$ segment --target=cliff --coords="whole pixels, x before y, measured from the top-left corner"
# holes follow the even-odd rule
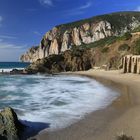
[[[111,69],[115,69],[122,68],[121,59],[126,55],[134,54],[135,55],[140,55],[140,35],[137,31],[137,33],[125,33],[124,35],[116,37],[108,37],[92,43],[84,45],[83,44],[77,47],[73,47],[72,49],[66,51],[59,54],[55,54],[49,55],[49,56],[42,59],[38,59],[37,61],[32,63],[25,71],[30,74],[39,72],[42,73],[57,73],[67,71],[77,71],[88,70],[92,68],[102,68],[107,70]]]
[[[111,36],[118,36],[123,34],[126,32],[131,31],[136,28],[140,26],[140,12],[118,12],[120,13],[116,13],[98,16],[84,20],[79,21],[71,23],[60,25],[55,27],[51,30],[46,33],[41,41],[40,45],[37,47],[33,47],[26,52],[26,53],[21,56],[20,60],[24,62],[34,62],[40,59],[47,57],[52,54],[59,54],[76,46],[78,46],[90,44],[97,41],[101,39],[107,38]]]

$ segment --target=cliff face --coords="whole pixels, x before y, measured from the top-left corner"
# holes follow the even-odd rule
[[[85,44],[89,44],[98,40],[112,36],[117,36],[123,34],[128,31],[130,31],[140,26],[140,13],[138,12],[130,12],[126,13],[118,13],[107,15],[100,16],[80,21],[62,25],[54,27],[53,29],[46,33],[40,43],[39,47],[34,47],[28,50],[25,54],[20,57],[21,61],[28,62],[33,62],[39,59],[41,59],[47,57],[52,54],[58,54],[67,50],[70,49],[75,46],[79,46]]]
[[[37,61],[32,63],[25,71],[30,74],[41,72],[39,73],[57,73],[67,71],[77,71],[88,70],[92,68],[102,68],[107,70],[111,69],[115,69],[122,68],[122,67],[125,61],[126,64],[126,58],[122,64],[119,62],[121,62],[122,57],[129,54],[139,54],[140,56],[140,35],[139,33],[135,33],[129,34],[131,33],[126,33],[122,36],[116,37],[110,37],[103,39],[100,40],[93,43],[84,45],[80,45],[79,47],[74,47],[71,49],[61,53],[57,55],[56,54],[50,55],[49,56],[42,59],[38,59]],[[123,66],[126,68],[126,65]]]

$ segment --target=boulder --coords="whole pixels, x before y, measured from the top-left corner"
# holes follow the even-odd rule
[[[25,126],[19,121],[17,116],[13,109],[9,107],[6,108],[0,112],[0,140],[19,140],[20,135],[23,130]]]

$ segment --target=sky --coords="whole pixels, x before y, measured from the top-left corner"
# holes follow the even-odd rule
[[[98,15],[120,11],[140,11],[140,0],[0,0],[0,61],[19,61],[20,55],[27,51],[27,49],[33,46],[39,45],[41,39],[44,34],[53,27],[57,25],[88,18],[93,16]]]

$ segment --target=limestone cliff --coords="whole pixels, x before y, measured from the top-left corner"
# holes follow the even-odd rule
[[[88,70],[92,68],[94,69],[99,68],[97,69],[102,68],[107,70],[111,69],[115,69],[122,68],[122,64],[127,60],[125,58],[124,62],[120,63],[122,58],[126,55],[134,54],[135,55],[140,55],[140,35],[137,31],[137,33],[125,33],[124,35],[117,37],[110,37],[102,39],[93,43],[77,46],[79,47],[74,47],[71,49],[61,53],[57,55],[56,54],[50,55],[49,56],[42,59],[38,59],[37,61],[32,63],[30,66],[25,69],[26,73],[32,74],[37,73],[57,73],[67,71],[77,71]]]
[[[26,62],[33,62],[39,59],[45,58],[46,57],[52,54],[59,54],[75,46],[79,46],[89,44],[98,40],[112,36],[116,36],[121,35],[128,31],[130,31],[140,26],[140,12],[119,12],[121,13],[116,13],[105,15],[99,16],[84,20],[67,24],[61,25],[55,27],[51,30],[46,33],[40,43],[39,47],[33,47],[26,52],[26,53],[21,56],[20,60]]]

